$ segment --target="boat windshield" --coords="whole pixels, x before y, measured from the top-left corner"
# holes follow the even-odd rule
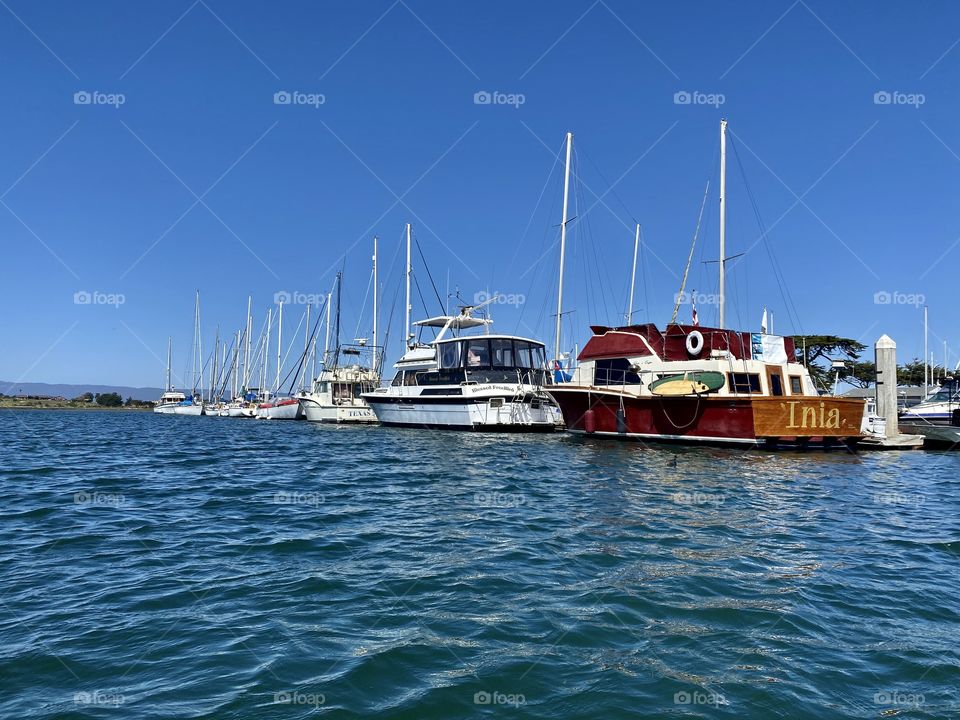
[[[542,385],[548,383],[544,345],[535,342],[512,338],[474,336],[439,343],[439,367],[437,371],[417,372],[417,385],[458,384],[465,382],[497,382],[522,383]]]
[[[440,369],[464,368],[469,369],[544,369],[546,364],[544,347],[537,343],[511,338],[502,338],[473,337],[440,343]]]
[[[956,402],[960,401],[960,391],[952,391],[945,388],[941,388],[927,396],[924,402],[931,403],[937,403]]]

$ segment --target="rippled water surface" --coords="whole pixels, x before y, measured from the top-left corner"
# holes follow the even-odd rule
[[[772,454],[656,447],[555,436],[478,435],[113,412],[1,411],[0,427],[0,718],[128,718],[485,717],[584,718],[666,717],[797,718],[960,717],[960,454]]]

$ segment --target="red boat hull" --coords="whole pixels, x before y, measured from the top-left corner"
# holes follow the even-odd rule
[[[643,440],[669,441],[696,444],[799,446],[836,444],[860,437],[859,418],[862,414],[862,404],[834,398],[826,399],[803,397],[762,398],[721,396],[641,397],[611,390],[558,385],[547,390],[561,409],[568,430],[576,433],[593,434]],[[838,418],[842,417],[835,428],[829,421],[817,427],[815,422],[799,426],[804,407],[822,409],[825,418],[835,406]],[[769,416],[772,411],[784,414],[780,422],[772,431]]]

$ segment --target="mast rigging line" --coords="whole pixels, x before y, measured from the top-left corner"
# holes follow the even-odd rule
[[[444,313],[444,304],[438,291],[427,264],[418,240],[415,236],[414,238],[414,243],[416,246],[422,262],[423,266],[426,271],[440,308],[440,312]],[[424,309],[426,309],[426,305],[424,302]],[[418,286],[418,292],[419,290],[419,284]],[[421,299],[423,301],[422,296]]]
[[[689,253],[680,288],[670,321],[670,324],[674,324],[676,320],[688,277],[690,268],[693,258],[698,237],[709,192],[710,180],[708,180],[705,189]]]
[[[281,383],[281,387],[293,374],[293,380],[288,387],[287,392],[287,396],[292,393],[294,383],[299,376],[308,356],[312,351],[311,345],[316,336],[317,331],[324,318],[327,300],[325,295],[324,300],[317,314],[316,320],[308,341],[304,350],[301,354],[301,358],[297,366],[289,371]],[[314,379],[315,378],[311,378],[311,385]]]
[[[775,280],[776,280],[788,314],[788,318],[798,332],[803,333],[794,301],[785,282],[785,278],[770,244],[766,227],[760,214],[759,207],[747,178],[734,138],[734,134],[730,132],[731,146],[746,190],[747,196],[756,219],[766,251],[772,267]]]

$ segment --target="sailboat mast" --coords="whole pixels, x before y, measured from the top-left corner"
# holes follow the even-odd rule
[[[628,313],[626,319],[628,325],[632,324],[632,319],[634,304],[634,295],[637,260],[640,235],[640,225],[639,222],[636,226],[635,244],[634,248],[629,299]]]
[[[262,349],[262,354],[261,377],[260,388],[261,394],[263,393],[268,381],[269,348],[272,325],[272,308],[268,308],[268,312],[266,332]]]
[[[279,306],[278,324],[277,345],[276,368],[275,393],[279,393],[280,387],[281,359],[282,326],[283,308],[283,300],[281,299]]]
[[[236,335],[236,342],[233,355],[232,371],[233,377],[232,376],[233,386],[232,399],[237,399],[239,388],[238,384],[239,380],[239,360],[240,344],[242,335],[239,330]]]
[[[925,401],[928,393],[929,358],[928,345],[928,308],[925,304],[924,309],[924,392],[923,396]]]
[[[326,369],[328,363],[329,347],[330,333],[331,315],[332,293],[328,293],[326,305],[326,318],[325,339],[325,343],[323,359],[323,364]]]
[[[573,136],[572,132],[568,132],[566,138],[566,150],[564,188],[562,214],[560,255],[556,322],[555,335],[555,359],[559,360],[561,356],[561,329],[564,273],[566,238],[566,231],[568,212],[569,184],[572,144]]]
[[[310,325],[312,304],[307,304],[306,311],[305,336],[305,341],[303,359],[303,366],[299,386],[301,393],[305,387],[305,377],[307,372],[307,368],[309,360],[310,338]]]
[[[373,359],[374,370],[376,369],[377,359],[378,303],[378,239],[375,235],[373,243],[374,244],[373,261],[373,318],[372,333]]]
[[[342,273],[337,273],[337,294],[335,324],[335,350],[334,365],[339,367],[339,357],[341,345],[341,309],[342,287]]]
[[[406,293],[405,316],[405,344],[409,348],[411,336],[410,328],[411,302],[411,226],[408,222],[406,226]]]
[[[719,292],[718,296],[719,306],[719,326],[722,330],[725,326],[725,208],[726,168],[726,131],[727,121],[723,118],[720,123],[720,159],[719,222]]]
[[[192,367],[193,385],[192,390],[195,395],[197,387],[199,383],[197,373],[198,373],[197,356],[197,331],[199,311],[199,294],[197,291],[195,302],[195,319],[193,336],[192,341]]]
[[[171,373],[172,351],[172,337],[168,337],[168,351],[167,356],[166,379],[166,390],[168,391],[172,390],[171,385]]]
[[[242,384],[245,392],[248,387],[251,374],[250,364],[251,356],[252,312],[252,294],[248,298],[248,308],[246,330],[245,336],[244,369],[243,380]]]

